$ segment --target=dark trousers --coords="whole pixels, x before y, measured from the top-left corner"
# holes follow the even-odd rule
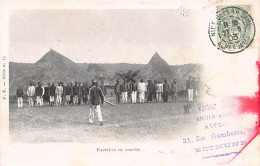
[[[82,95],[83,99],[83,102],[86,104],[88,100],[88,98],[86,94],[84,94]]]
[[[176,103],[177,101],[177,96],[178,96],[177,92],[172,91],[172,101]]]
[[[48,95],[46,95],[46,100],[49,104],[50,106],[50,96]]]
[[[150,102],[153,100],[153,93],[148,93],[147,101]]]
[[[70,95],[70,102],[69,103],[70,105],[73,104],[73,95]]]
[[[168,102],[168,97],[169,93],[167,92],[163,92],[163,100],[164,102]]]
[[[82,104],[81,103],[82,94],[81,96],[79,93],[78,98],[78,105]]]
[[[120,101],[120,92],[116,92],[116,101],[119,105]]]
[[[156,101],[157,100],[156,97],[156,92],[154,92],[153,95],[153,100]]]

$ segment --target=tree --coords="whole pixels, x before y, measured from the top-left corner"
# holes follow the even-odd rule
[[[135,78],[138,74],[140,71],[140,70],[135,71],[129,70],[127,71],[129,72],[120,72],[122,73],[116,72],[114,78],[112,80],[116,78],[118,76],[122,79],[124,79],[128,82],[134,79],[135,79]]]

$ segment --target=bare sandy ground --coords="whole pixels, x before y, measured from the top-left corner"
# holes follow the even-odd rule
[[[155,141],[165,141],[175,139],[181,135],[185,135],[185,133],[189,133],[196,119],[196,112],[184,113],[184,105],[189,104],[184,102],[180,103],[173,103],[171,101],[168,103],[155,103],[133,104],[123,104],[112,106],[106,104],[101,106],[104,122],[104,126],[98,126],[97,116],[94,124],[88,123],[89,105],[82,104],[79,106],[48,107],[46,102],[44,107],[38,107],[29,108],[26,106],[18,109],[16,104],[10,104],[9,116],[10,138],[10,143],[21,142],[39,143],[46,142],[81,142],[86,143],[107,142],[111,141],[132,143],[136,142]]]

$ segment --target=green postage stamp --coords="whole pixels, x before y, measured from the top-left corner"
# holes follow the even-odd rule
[[[252,16],[250,15],[251,11],[251,6],[247,5],[249,6],[235,6],[221,7],[217,7],[216,20],[216,22],[214,22],[210,23],[209,30],[209,35],[212,42],[214,46],[226,53],[238,53],[243,51],[250,46],[254,39],[255,33],[255,25]]]

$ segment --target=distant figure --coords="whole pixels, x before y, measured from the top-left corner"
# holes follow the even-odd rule
[[[67,102],[64,102],[68,105],[70,105],[70,99],[71,91],[71,87],[69,83],[66,84],[68,85],[64,88],[64,92],[63,92],[65,95],[65,101]]]
[[[156,98],[157,102],[160,102],[162,97],[163,88],[163,84],[158,80],[158,81],[156,85]]]
[[[45,98],[48,102],[50,106],[50,94],[49,96],[50,92],[50,82],[49,84],[48,82],[47,87],[45,87],[45,92],[44,96],[45,94]]]
[[[18,108],[23,108],[23,94],[24,96],[23,90],[21,86],[18,86],[17,93],[16,91],[17,98]]]
[[[79,87],[77,82],[75,82],[75,86],[73,88],[73,101],[74,105],[78,104],[79,96],[79,90],[80,92]]]
[[[52,85],[50,87],[50,95],[49,93],[50,97],[50,103],[52,107],[54,104],[55,96],[56,88],[54,83],[52,83]]]
[[[128,93],[128,84],[127,84],[125,79],[124,78],[122,85],[121,85],[122,99],[122,103],[126,104],[127,103]]]
[[[78,100],[78,105],[80,105],[82,100],[82,87],[81,82],[78,82],[79,89],[79,93],[78,97],[79,95]]]
[[[168,96],[170,92],[170,88],[169,84],[168,84],[166,79],[164,80],[163,89],[163,100],[164,102],[168,102]]]
[[[81,94],[82,102],[85,103],[85,83],[82,83],[82,86],[80,88],[82,89],[80,90]]]
[[[36,103],[37,107],[40,106],[41,107],[42,106],[41,101],[42,103],[42,98],[44,91],[43,93],[43,88],[41,82],[38,82],[38,86],[37,86],[35,91],[36,93]]]
[[[63,88],[62,101],[62,105],[65,105],[66,99],[65,86],[66,88],[65,83],[61,82],[61,84]]]
[[[42,91],[42,98],[41,96],[40,106],[43,106],[44,100],[43,101],[43,97],[45,94],[45,89],[42,85],[42,81],[41,83]]]
[[[195,93],[194,91],[195,95],[195,100],[198,100],[199,96],[200,86],[200,78],[197,78],[197,81],[194,81],[194,89]]]
[[[131,99],[131,103],[132,102],[131,91],[131,80],[128,80],[127,83],[127,88],[128,94],[127,92],[128,97],[127,98]]]
[[[153,100],[157,102],[157,96],[156,98],[157,94],[157,82],[158,81],[154,80],[154,84],[155,90],[154,99]]]
[[[89,87],[88,87],[87,83],[83,83],[82,89],[82,93],[83,101],[86,105],[87,104],[89,91]]]
[[[132,103],[136,103],[137,95],[137,87],[138,89],[136,80],[133,79],[131,82],[130,87],[131,93],[131,97]]]
[[[191,76],[189,76],[187,81],[186,82],[186,88],[188,92],[188,100],[189,102],[193,102],[193,95],[194,83]]]
[[[172,101],[176,103],[177,101],[178,90],[177,89],[177,81],[178,80],[174,79],[171,85],[172,100]]]
[[[98,117],[99,125],[102,126],[103,126],[103,121],[102,114],[100,106],[100,103],[104,104],[104,96],[102,90],[97,86],[97,82],[96,80],[92,80],[92,86],[89,91],[91,92],[89,92],[90,100],[90,106],[89,121],[90,123],[94,123],[94,112],[96,112]]]
[[[140,103],[144,103],[145,99],[146,86],[143,80],[144,79],[141,79],[138,85],[139,98],[140,102]]]
[[[33,97],[33,101],[34,105],[33,103],[34,107],[36,104],[36,93]],[[36,86],[33,82],[33,85],[35,88],[36,91]]]
[[[101,84],[100,87],[105,97],[106,93],[106,87],[103,80],[101,80]]]
[[[74,89],[73,84],[74,83],[70,83],[71,90],[70,97],[70,103],[68,104],[73,105],[74,101],[72,100],[74,100],[73,95],[74,97],[73,92],[73,87]]]
[[[148,95],[147,100],[148,102],[152,102],[155,94],[156,92],[156,90],[155,86],[151,80],[148,80],[147,91]]]
[[[86,82],[86,90],[85,88],[86,94],[86,104],[88,104],[89,98],[89,92],[90,86],[88,82]]]
[[[116,101],[119,105],[120,103],[120,99],[121,87],[119,83],[119,80],[116,80],[116,83],[114,87],[114,92],[116,96]]]
[[[56,93],[56,102],[57,106],[61,106],[62,105],[62,101],[63,91],[62,83],[60,82],[56,88],[55,95]]]
[[[34,106],[34,102],[33,98],[35,94],[35,87],[34,87],[32,82],[31,82],[27,90],[28,99],[29,103],[29,107],[33,107]]]

